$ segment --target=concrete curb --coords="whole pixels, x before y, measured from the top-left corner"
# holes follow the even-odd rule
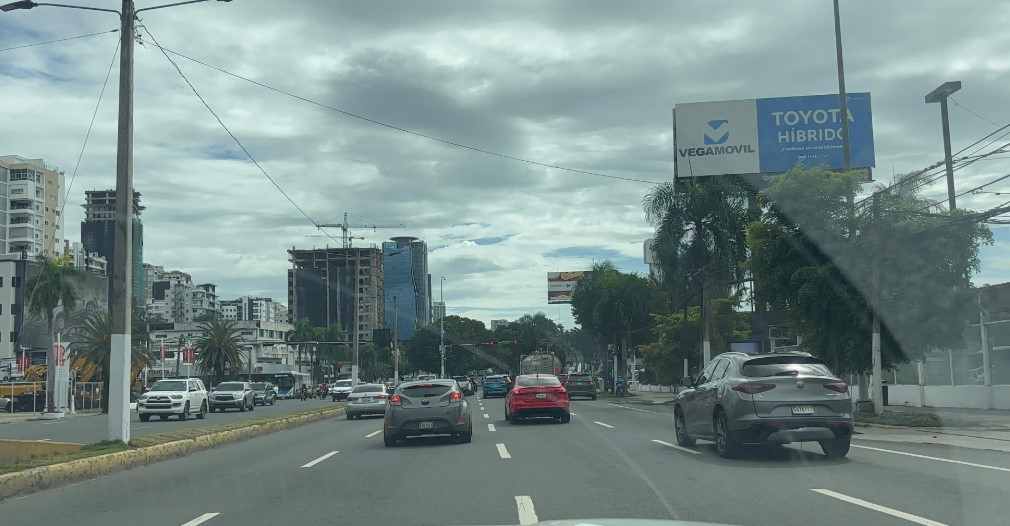
[[[275,432],[293,428],[330,418],[344,413],[344,406],[312,414],[285,418],[269,422],[193,438],[82,459],[0,475],[0,502],[10,498],[22,496],[161,462]]]

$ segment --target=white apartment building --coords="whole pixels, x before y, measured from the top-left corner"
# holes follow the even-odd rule
[[[220,306],[216,291],[216,285],[211,283],[194,284],[189,274],[176,270],[165,272],[161,267],[145,266],[145,272],[155,279],[147,281],[151,284],[151,296],[147,299],[146,304],[149,315],[159,317],[168,322],[193,322],[204,316],[220,314]]]
[[[287,322],[287,310],[286,306],[269,298],[244,296],[237,299],[221,301],[220,304],[222,317],[227,320],[265,321],[272,322]]]
[[[46,164],[43,159],[30,159],[14,155],[0,156],[0,254],[25,253],[31,256],[42,253],[56,256],[62,248],[56,242],[63,239],[63,226],[60,221],[64,172]]]
[[[270,373],[297,370],[297,353],[295,347],[287,343],[287,334],[293,329],[292,325],[285,322],[245,321],[237,321],[236,324],[240,331],[241,343],[247,361],[245,368],[241,373]],[[162,376],[172,376],[186,373],[185,366],[178,363],[176,358],[181,355],[177,351],[181,348],[193,347],[202,334],[200,322],[177,322],[173,323],[153,323],[149,325],[150,347],[155,357],[155,363],[149,371],[156,378]],[[166,354],[163,362],[160,358],[162,347]]]
[[[76,268],[107,275],[107,259],[93,252],[88,253],[81,242],[71,242],[68,240],[64,240],[63,254],[69,256],[74,267]]]
[[[506,319],[491,319],[491,330],[496,331],[497,329],[505,327],[509,325],[510,321]]]
[[[446,307],[444,302],[440,301],[432,301],[432,322],[437,321],[445,317],[446,313]]]

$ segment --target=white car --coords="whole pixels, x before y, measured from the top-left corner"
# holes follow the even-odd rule
[[[332,384],[329,390],[330,395],[333,402],[345,400],[352,389],[352,380],[346,379],[342,380],[338,380]]]
[[[190,415],[194,415],[199,419],[204,419],[209,409],[206,388],[201,380],[196,378],[188,379],[166,379],[157,381],[148,392],[144,393],[138,398],[137,409],[140,420],[144,422],[148,421],[152,415],[157,415],[162,420],[166,420],[169,416],[176,415],[181,420],[187,420]]]

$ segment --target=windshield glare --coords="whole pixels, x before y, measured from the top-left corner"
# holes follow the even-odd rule
[[[220,391],[233,391],[244,390],[244,384],[235,382],[231,382],[229,383],[223,383],[218,385],[217,390]]]
[[[184,381],[158,381],[152,386],[151,391],[187,391],[187,383]]]

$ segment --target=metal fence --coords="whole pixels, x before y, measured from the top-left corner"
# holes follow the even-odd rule
[[[102,409],[102,400],[103,394],[102,383],[98,382],[79,382],[75,384],[74,395],[74,406],[77,412],[100,412]]]
[[[5,410],[13,412],[34,413],[41,413],[45,411],[47,403],[45,382],[16,382],[8,383],[2,383],[4,396],[11,398],[11,404],[7,407],[0,407],[0,410]],[[101,382],[77,382],[73,389],[74,410],[80,412],[100,412],[102,408],[103,391]]]

